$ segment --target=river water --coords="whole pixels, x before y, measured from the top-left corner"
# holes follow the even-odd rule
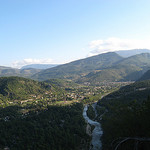
[[[86,122],[91,125],[94,125],[95,127],[92,133],[92,138],[90,150],[101,150],[102,148],[102,144],[101,140],[100,140],[103,133],[101,126],[101,124],[99,122],[95,121],[94,121],[90,119],[89,118],[87,115],[88,106],[87,104],[84,108],[83,112],[83,116]],[[95,108],[96,104],[95,105],[94,103],[93,108],[96,113],[96,109]]]

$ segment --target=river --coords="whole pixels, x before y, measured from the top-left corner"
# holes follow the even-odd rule
[[[101,126],[101,124],[99,122],[95,121],[94,121],[90,119],[89,118],[87,115],[88,106],[87,104],[84,108],[83,112],[83,116],[86,122],[91,125],[94,125],[95,127],[92,133],[92,138],[91,143],[90,150],[101,150],[102,148],[102,144],[101,140],[100,140],[103,133]],[[93,110],[95,111],[95,115],[97,115],[96,108],[96,104],[93,104]]]

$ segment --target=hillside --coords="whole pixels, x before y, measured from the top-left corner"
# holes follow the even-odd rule
[[[129,80],[136,81],[138,79],[149,69],[150,65],[150,53],[143,53],[141,54],[135,55],[124,59],[121,61],[115,66],[112,67],[118,69],[119,69],[119,70],[123,68],[126,68],[127,70],[125,75],[123,75],[123,80]]]
[[[150,53],[144,53],[125,58],[120,57],[119,55],[113,52],[109,53],[106,53],[91,57],[85,59],[79,60],[66,64],[62,65],[52,68],[44,70],[32,76],[32,79],[40,80],[45,80],[53,78],[66,79],[70,79],[78,83],[83,83],[88,82],[92,84],[96,84],[97,82],[108,81],[112,82],[113,81],[135,81],[138,79],[149,69],[150,65]]]
[[[138,81],[149,80],[150,80],[150,70],[148,70],[148,71],[144,73],[142,77],[139,79],[138,80]]]
[[[143,68],[148,66],[146,65],[150,65],[150,59],[149,61],[150,57],[150,53],[140,53],[142,54],[138,54],[124,59],[118,64],[121,65],[125,65],[123,64],[129,65],[142,67]]]
[[[19,149],[23,150],[32,149],[41,149],[47,150],[51,149],[54,150],[59,149],[64,150],[69,149],[73,150],[80,149],[89,149],[90,137],[86,133],[86,123],[82,116],[83,109],[83,105],[80,103],[70,101],[71,103],[64,102],[64,97],[63,99],[64,94],[61,87],[67,87],[71,85],[77,85],[71,82],[62,80],[53,80],[45,82],[38,82],[33,80],[20,77],[0,77],[0,134],[2,138],[0,140],[0,149]],[[60,105],[59,101],[63,101],[62,105]]]
[[[91,72],[92,71],[97,70],[101,70],[109,67],[115,64],[119,61],[123,59],[122,57],[115,53],[111,52],[109,53],[101,54],[99,55],[87,58],[75,61],[67,64],[61,65],[58,66],[53,68],[47,69],[38,73],[31,77],[34,79],[39,80],[46,80],[51,78],[55,78],[70,79],[76,80],[82,76],[83,76]]]
[[[131,56],[143,53],[150,53],[150,50],[148,49],[134,49],[132,50],[125,50],[115,51],[116,53],[123,57],[131,57]]]
[[[99,108],[101,108],[99,111],[99,115],[100,117],[102,113],[104,113],[103,118],[100,120],[103,130],[104,133],[102,137],[103,149],[109,149],[107,150],[115,149],[119,147],[118,149],[125,150],[130,150],[137,149],[142,150],[142,149],[146,150],[150,150],[150,142],[148,139],[150,135],[149,129],[150,125],[150,121],[149,117],[150,113],[150,80],[145,80],[143,81],[139,81],[126,86],[121,88],[118,90],[104,97],[98,102]],[[139,144],[134,144],[137,143]]]
[[[0,76],[9,76],[14,75],[14,76],[19,74],[19,69],[8,67],[0,66]]]
[[[17,76],[30,78],[32,75],[37,73],[41,71],[41,69],[29,68],[25,68],[27,69],[19,69],[19,74]]]
[[[81,78],[76,82],[79,83],[85,83],[87,82],[93,85],[98,84],[101,82],[108,82],[125,81],[133,81],[137,79],[137,77],[138,79],[141,73],[139,69],[135,67],[134,68],[130,66],[124,65],[126,66],[121,66],[115,67],[115,66],[108,69],[103,70],[99,71],[95,71],[91,72],[87,75]]]
[[[96,84],[99,82],[108,81],[106,82],[115,81],[135,81],[140,78],[143,74],[145,72],[149,69],[150,65],[150,54],[148,53],[144,53],[136,55],[126,58],[125,58],[117,62],[116,64],[102,70],[99,70],[93,71],[86,75],[81,77],[77,82],[80,83],[88,82],[92,84]]]
[[[108,52],[110,53],[106,53],[91,57],[90,57],[72,62],[47,69],[41,70],[32,68],[24,69],[17,69],[5,67],[1,67],[0,72],[0,76],[18,76],[25,77],[37,80],[42,81],[50,79],[68,79],[73,81],[77,83],[87,83],[92,84],[94,85],[104,81],[108,82],[121,81],[135,81],[139,79],[150,67],[150,53],[144,53],[125,58],[123,58],[117,54],[113,52]]]
[[[6,77],[11,76],[16,76],[25,77],[29,77],[36,73],[40,72],[42,70],[30,68],[28,69],[20,69],[8,67],[0,66],[0,77],[2,77],[6,76],[4,77],[8,76]]]
[[[5,97],[5,99],[16,100],[14,99],[19,99],[19,100],[32,98],[36,96],[39,96],[39,98],[43,96],[45,92],[51,91],[52,87],[48,84],[40,82],[35,81],[28,79],[20,77],[1,77],[0,80],[0,93],[1,97]]]
[[[59,87],[64,88],[76,87],[79,86],[79,85],[71,81],[70,81],[63,79],[51,79],[44,81],[45,82],[52,85]]]
[[[131,102],[131,101],[136,99],[137,101],[142,102],[144,100],[146,100],[149,95],[150,91],[150,80],[146,80],[142,81],[138,81],[134,83],[121,88],[117,91],[110,94],[103,98],[105,100],[110,100],[108,99],[115,100],[120,100],[125,103],[130,102]]]

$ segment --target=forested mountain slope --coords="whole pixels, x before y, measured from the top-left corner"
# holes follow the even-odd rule
[[[116,64],[102,70],[97,70],[93,71],[86,75],[82,77],[78,80],[79,83],[88,82],[89,82],[92,84],[94,84],[98,82],[109,81],[135,81],[141,77],[145,71],[147,71],[150,67],[150,54],[148,53],[144,53],[136,55],[126,58],[125,58],[117,62]]]
[[[103,118],[99,121],[102,123],[102,127],[104,132],[103,137],[102,135],[103,150],[107,149],[110,150],[114,149],[123,150],[131,150],[135,149],[142,150],[149,150],[150,148],[150,138],[149,140],[150,134],[150,117],[149,119],[150,111],[150,80],[146,80],[144,81],[136,82],[134,83],[121,88],[117,91],[110,94],[103,98],[98,103],[101,109],[100,108],[100,113],[99,115],[104,112]]]
[[[119,55],[113,52],[109,53],[106,53],[91,57],[85,59],[79,60],[66,64],[58,66],[53,68],[47,69],[38,73],[31,77],[34,79],[39,80],[45,80],[53,78],[71,79],[72,80],[76,82],[81,83],[87,82],[95,84],[96,82],[109,81],[131,81],[129,80],[135,81],[140,78],[143,74],[145,72],[150,68],[150,53],[144,53],[125,58],[120,57]]]
[[[150,50],[148,49],[134,49],[132,50],[125,50],[115,51],[116,53],[123,57],[128,57],[139,54],[144,53],[150,53]]]
[[[101,70],[110,67],[115,64],[119,61],[123,59],[122,57],[117,54],[113,52],[108,53],[102,54],[99,55],[87,58],[75,61],[67,64],[61,65],[58,66],[53,68],[47,69],[38,73],[33,76],[33,79],[42,80],[44,80],[52,78],[62,78],[71,79],[75,80],[91,72],[92,71],[97,70]]]
[[[41,71],[40,69],[29,68],[25,69],[20,69],[8,67],[0,66],[0,77],[9,76],[17,76],[24,77],[28,77],[28,78],[34,74]]]
[[[1,77],[0,80],[0,92],[1,98],[4,97],[11,100],[19,99],[19,100],[31,98],[32,96],[39,95],[42,97],[42,95],[46,92],[51,90],[52,88],[49,84],[42,82],[38,82],[33,80],[20,77]]]
[[[148,72],[145,72],[143,76],[139,79],[138,80],[138,81],[149,80],[150,80],[150,70],[146,71]]]
[[[130,102],[131,102],[131,101],[136,99],[137,101],[142,102],[142,101],[147,99],[147,98],[150,94],[150,80],[145,80],[143,81],[138,81],[136,82],[121,88],[118,90],[104,97],[103,99],[106,100],[112,99],[116,100],[120,100],[125,103]]]

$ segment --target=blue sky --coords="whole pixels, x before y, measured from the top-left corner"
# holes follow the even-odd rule
[[[0,53],[1,51],[0,60],[0,66],[7,66],[20,67],[27,64],[38,63],[63,63],[108,51],[111,51],[121,49],[146,48],[150,48],[150,0],[0,0]]]

